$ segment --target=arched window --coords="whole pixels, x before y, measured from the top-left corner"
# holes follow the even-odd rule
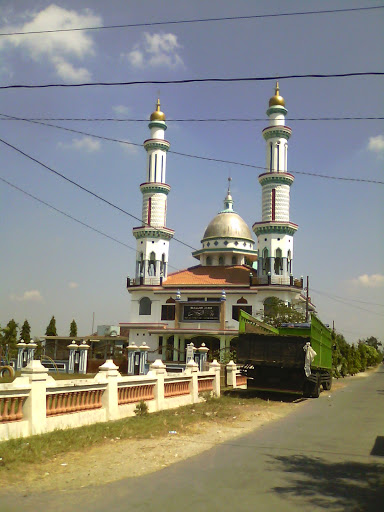
[[[160,272],[164,277],[166,274],[166,269],[165,252],[164,254],[163,252],[162,257],[160,264]]]
[[[292,258],[291,254],[291,250],[288,250],[287,257],[287,272],[290,273],[291,273],[291,262]]]
[[[266,275],[269,271],[270,273],[270,262],[269,253],[267,248],[264,248],[262,253],[263,263],[263,274]]]
[[[174,320],[175,318],[175,304],[176,302],[174,298],[170,297],[166,300],[166,301],[165,305],[162,305],[161,320]]]
[[[241,297],[241,298],[237,300],[237,304],[232,306],[232,319],[238,321],[239,319],[239,314],[240,310],[242,310],[251,315],[252,315],[252,306],[250,305],[246,305],[248,304],[247,300],[243,297]]]
[[[151,276],[155,276],[156,274],[156,260],[155,262],[156,257],[155,253],[153,250],[150,254],[150,258],[148,264],[148,275]]]
[[[224,265],[224,258],[225,257],[221,256],[219,258],[219,265]]]
[[[276,313],[276,307],[279,302],[279,298],[271,296],[265,299],[264,304],[264,316],[274,316]]]
[[[139,258],[139,274],[142,275],[143,275],[144,269],[144,261],[143,252],[141,252]]]
[[[212,259],[209,255],[206,259],[206,264],[207,266],[211,266],[212,264]]]
[[[142,297],[139,302],[139,315],[151,315],[151,300],[147,297]]]
[[[232,265],[236,265],[237,263],[237,258],[236,256],[232,256]]]
[[[275,275],[280,275],[282,271],[282,252],[280,248],[277,248],[275,254],[275,258],[274,267]]]

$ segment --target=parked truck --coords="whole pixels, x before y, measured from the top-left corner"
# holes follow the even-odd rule
[[[241,310],[239,316],[239,339],[237,345],[237,362],[242,365],[241,373],[248,378],[248,386],[260,390],[299,394],[308,397],[318,397],[322,386],[326,391],[332,388],[332,349],[333,345],[330,329],[321,322],[316,316],[312,315],[310,323],[302,324],[289,324],[276,328],[258,320]]]

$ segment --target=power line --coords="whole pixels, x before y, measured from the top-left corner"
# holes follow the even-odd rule
[[[308,11],[281,13],[240,16],[195,19],[189,20],[182,20],[164,21],[126,24],[86,27],[78,27],[62,29],[58,29],[34,31],[0,33],[0,36],[27,35],[38,34],[66,32],[81,31],[100,30],[129,28],[168,25],[185,24],[226,21],[232,21],[256,19],[283,17],[306,15],[331,14],[347,12],[353,12],[380,9],[384,7],[384,6],[372,6],[370,7],[365,7],[338,9],[333,9],[317,11]]]
[[[330,299],[348,306],[357,309],[382,317],[382,313],[375,312],[347,302],[346,301],[326,293],[311,288],[312,291],[319,294],[327,297],[330,298]]]
[[[126,247],[136,252],[136,249],[105,233],[85,223],[65,212],[42,200],[26,191],[15,185],[0,177],[0,180],[9,186],[15,189],[29,197],[33,199],[55,211],[84,226],[92,230],[93,231],[98,233],[117,243]]]
[[[213,77],[207,78],[199,78],[175,80],[150,80],[138,81],[116,82],[90,82],[71,84],[58,83],[46,84],[17,84],[0,86],[0,90],[9,89],[31,89],[54,88],[78,88],[83,87],[106,86],[104,87],[115,86],[146,85],[184,84],[195,83],[209,83],[247,82],[270,81],[307,78],[341,78],[352,77],[375,76],[383,76],[384,72],[374,72],[357,72],[330,74],[303,74],[281,75],[254,77],[249,77],[217,78]]]
[[[137,252],[136,249],[123,242],[88,224],[59,209],[47,202],[42,200],[28,192],[13,184],[1,177],[0,176],[0,180],[9,186],[15,189],[38,202],[59,213],[70,219],[91,230],[135,252]],[[179,269],[169,264],[168,263],[168,267],[178,270]]]
[[[0,118],[0,121],[63,121],[86,122],[149,122],[149,119],[131,118],[110,118],[106,117],[102,118],[65,118],[59,117],[43,118],[45,117],[19,118],[11,116],[7,118]],[[166,122],[269,122],[271,119],[263,118],[192,118],[188,119],[172,118],[168,118]],[[313,117],[293,118],[289,118],[288,121],[326,121],[367,120],[384,120],[384,117],[379,116],[357,117],[349,116],[351,117]]]
[[[74,181],[40,161],[16,147],[2,139],[0,139],[0,142],[26,157],[27,158],[38,164],[59,177],[72,184],[78,188],[98,199],[124,214],[138,221],[146,226],[150,225],[146,223],[143,223],[141,219],[132,214],[118,206],[95,193],[83,186]],[[196,250],[195,248],[175,237],[174,236],[174,240],[191,249]]]
[[[22,118],[18,118],[0,113],[2,116],[45,126],[51,127],[62,130],[111,142],[115,142],[138,147],[142,147],[142,144],[127,141],[98,135],[83,131],[69,128],[40,121],[35,121]],[[208,161],[233,165],[257,169],[264,171],[268,171],[268,168],[251,164],[227,160],[201,156],[179,152],[170,150],[169,153],[170,153],[180,156]],[[377,184],[384,184],[384,181],[373,180],[358,178],[354,178],[334,176],[325,175],[318,173],[312,173],[300,171],[294,171],[294,174],[297,174],[328,179],[355,182],[361,182]]]

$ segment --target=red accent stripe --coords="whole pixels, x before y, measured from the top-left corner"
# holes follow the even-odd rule
[[[275,221],[275,197],[276,189],[272,189],[272,221]]]

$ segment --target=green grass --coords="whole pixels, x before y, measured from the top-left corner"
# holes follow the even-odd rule
[[[99,423],[74,429],[58,430],[50,433],[2,442],[0,444],[0,472],[15,469],[23,464],[38,464],[65,452],[82,450],[89,447],[102,444],[115,438],[124,439],[138,439],[168,436],[169,431],[176,431],[180,434],[188,432],[192,426],[202,422],[219,422],[228,420],[235,416],[240,414],[242,406],[259,405],[261,409],[267,403],[259,398],[252,398],[242,399],[237,392],[236,395],[228,394],[217,399],[209,399],[201,403],[186,406],[175,409],[103,423]]]

